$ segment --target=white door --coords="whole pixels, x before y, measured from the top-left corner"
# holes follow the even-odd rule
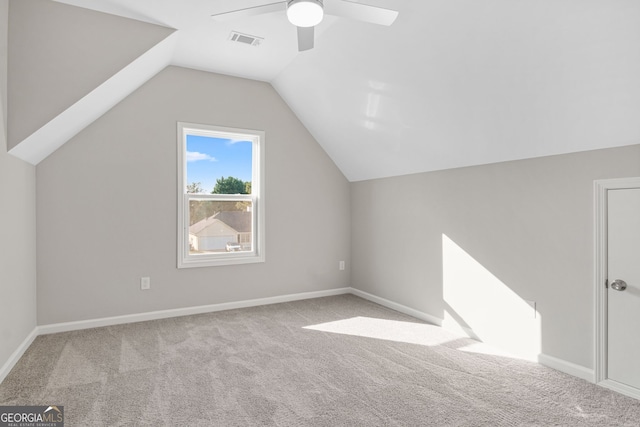
[[[608,277],[607,300],[607,379],[640,390],[640,188],[627,188],[625,189],[608,189],[607,194],[607,273]]]

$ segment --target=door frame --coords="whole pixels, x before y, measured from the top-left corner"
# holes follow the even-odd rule
[[[607,243],[608,199],[607,195],[609,190],[640,188],[640,177],[599,180],[594,181],[594,251],[595,263],[594,278],[595,300],[595,345],[594,370],[596,384],[640,400],[640,389],[636,388],[608,379],[607,370],[607,357],[608,353],[607,342],[607,330],[608,310],[607,289],[604,284],[608,277],[607,266]]]

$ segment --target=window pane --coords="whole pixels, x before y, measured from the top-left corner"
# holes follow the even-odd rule
[[[209,267],[264,262],[265,258],[264,219],[263,199],[264,193],[264,141],[265,135],[263,131],[240,129],[200,124],[178,122],[178,184],[178,268]]]
[[[196,254],[230,252],[252,252],[252,223],[252,201],[222,201],[200,200],[189,200],[189,254]]]
[[[186,192],[194,194],[251,194],[252,168],[252,142],[248,141],[197,135],[186,135]]]

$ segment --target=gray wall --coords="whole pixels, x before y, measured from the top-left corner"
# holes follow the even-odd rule
[[[170,66],[37,166],[38,324],[46,324],[251,299],[349,286],[349,271],[338,271],[338,262],[345,259],[350,264],[350,184],[269,84]],[[266,263],[226,267],[176,269],[176,188],[176,121],[183,121],[266,131]],[[140,276],[151,276],[151,291],[139,291]]]
[[[9,156],[6,149],[6,135],[5,131],[7,38],[7,0],[0,0],[0,93],[2,100],[0,111],[2,118],[0,122],[0,368],[4,365],[10,356],[36,327],[36,284],[35,189],[35,167]]]
[[[8,93],[9,112],[8,143],[10,149],[107,80],[153,46],[171,34],[174,30],[155,25],[46,0],[11,0],[9,9],[10,17],[9,37],[11,41],[9,55],[9,78],[11,82]]]
[[[442,319],[447,309],[443,296],[443,234],[522,299],[535,301],[542,323],[541,349],[543,353],[589,368],[593,368],[593,180],[640,175],[640,146],[602,150],[352,183],[352,287],[385,298]],[[491,294],[472,302],[481,310],[500,309]]]

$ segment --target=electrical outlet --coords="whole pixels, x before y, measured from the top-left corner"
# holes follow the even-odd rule
[[[140,286],[141,290],[149,290],[151,286],[150,279],[150,277],[142,277],[140,281]]]
[[[339,270],[341,271],[345,270],[345,261],[340,261],[339,264]]]

